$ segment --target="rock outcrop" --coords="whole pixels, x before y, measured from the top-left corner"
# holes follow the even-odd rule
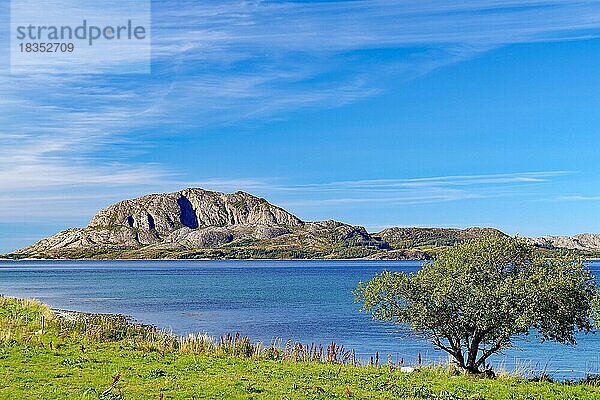
[[[104,228],[117,226],[132,228],[142,231],[155,233],[161,237],[168,235],[180,228],[198,229],[205,227],[221,227],[252,224],[272,226],[270,225],[295,227],[302,225],[302,221],[286,211],[269,203],[265,200],[243,192],[237,192],[233,194],[227,194],[197,189],[186,189],[179,192],[167,194],[154,194],[131,200],[126,200],[115,204],[99,212],[90,223],[89,228]]]
[[[586,234],[588,233],[571,236],[547,236],[528,239],[534,244],[540,247],[549,249],[564,248],[574,250],[589,251],[593,252],[600,251],[600,234]]]

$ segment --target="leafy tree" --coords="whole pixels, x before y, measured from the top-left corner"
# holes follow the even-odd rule
[[[373,314],[373,318],[408,325],[417,333],[427,338],[437,347],[449,353],[457,366],[467,373],[479,373],[486,365],[486,360],[492,355],[511,346],[516,337],[534,334],[543,341],[549,340],[567,344],[576,344],[575,334],[581,331],[588,333],[595,329],[594,314],[598,312],[598,287],[593,276],[578,258],[571,256],[544,258],[522,239],[506,237],[487,237],[459,244],[442,253],[432,262],[426,263],[420,271],[409,275],[387,271],[377,275],[367,283],[360,283],[355,292],[358,301],[363,303],[362,310]]]

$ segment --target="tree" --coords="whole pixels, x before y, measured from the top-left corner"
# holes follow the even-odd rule
[[[457,367],[468,373],[479,373],[490,356],[511,346],[517,337],[534,335],[543,341],[549,340],[567,344],[576,344],[576,332],[592,332],[595,327],[594,316],[598,311],[598,286],[593,276],[580,259],[572,255],[549,258],[541,256],[535,248],[521,239],[506,237],[487,237],[458,244],[439,255],[433,262],[426,263],[419,272],[410,275],[385,271],[366,283],[361,282],[355,292],[358,301],[363,303],[362,310],[372,313],[373,318],[410,326],[416,333],[428,339],[438,348],[450,354]]]

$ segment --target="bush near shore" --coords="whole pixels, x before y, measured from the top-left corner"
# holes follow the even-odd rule
[[[123,316],[94,315],[54,311],[37,301],[0,297],[0,399],[312,399],[442,399],[446,400],[545,399],[600,399],[600,381],[592,376],[579,383],[564,384],[541,380],[535,382],[512,376],[502,376],[492,379],[453,374],[443,367],[423,367],[412,373],[403,372],[399,366],[391,364],[358,366],[353,352],[333,343],[328,346],[288,344],[282,346],[262,345],[239,335],[227,335],[216,340],[205,335],[181,337],[159,331],[154,327],[132,323]]]

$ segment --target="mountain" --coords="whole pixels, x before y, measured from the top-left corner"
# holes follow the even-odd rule
[[[306,222],[285,210],[251,194],[240,192],[229,194],[190,188],[175,193],[153,194],[130,200],[121,201],[98,212],[87,227],[66,230],[7,256],[13,258],[97,258],[102,259],[209,258],[328,258],[427,259],[443,248],[468,239],[489,235],[505,235],[500,231],[489,228],[450,229],[438,228],[389,228],[372,235],[365,228],[334,221]]]

